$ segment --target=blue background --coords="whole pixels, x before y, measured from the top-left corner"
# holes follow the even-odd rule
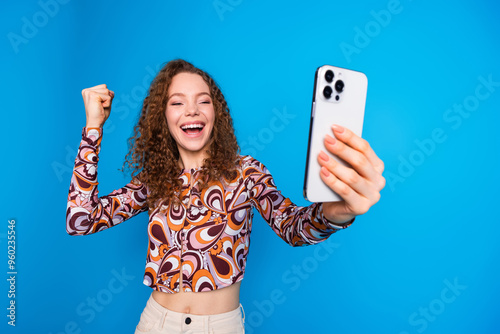
[[[132,334],[152,289],[142,284],[147,246],[147,213],[137,216],[112,229],[86,237],[66,235],[65,214],[71,172],[86,118],[80,90],[105,82],[116,94],[102,142],[99,167],[100,195],[107,194],[130,181],[120,171],[127,149],[127,143],[151,79],[164,62],[181,57],[208,71],[221,86],[231,109],[242,153],[252,154],[270,169],[281,192],[303,206],[302,188],[314,70],[325,63],[366,72],[369,82],[363,135],[385,163],[387,184],[378,203],[349,228],[334,235],[321,246],[291,248],[278,238],[256,212],[246,275],[242,285],[241,300],[245,310],[248,333],[466,333],[498,333],[499,269],[499,220],[494,210],[498,201],[499,165],[497,126],[500,120],[499,5],[493,1],[432,1],[428,0],[312,2],[230,0],[176,2],[68,1],[55,7],[52,1],[3,2],[1,11],[2,125],[2,222],[0,230],[1,252],[7,254],[7,226],[10,219],[16,220],[16,328],[7,325],[8,286],[5,278],[0,285],[1,305],[0,330],[15,333],[103,333],[109,328]],[[286,113],[279,131],[270,127],[277,112]],[[453,106],[465,104],[470,111],[462,116],[453,111]],[[114,279],[117,271],[128,276],[120,285]],[[7,279],[7,255],[2,255],[2,271]],[[102,301],[94,311],[87,303],[93,299]],[[489,78],[498,84],[487,87],[481,82]]]

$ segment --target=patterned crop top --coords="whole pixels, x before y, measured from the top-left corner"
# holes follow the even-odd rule
[[[143,283],[156,290],[171,293],[178,292],[180,287],[185,291],[201,292],[223,288],[243,279],[252,226],[253,208],[256,208],[273,231],[291,246],[298,246],[315,244],[324,240],[337,231],[351,225],[355,218],[345,224],[336,224],[327,220],[322,214],[322,203],[314,203],[307,207],[298,207],[277,190],[271,175],[264,165],[250,156],[241,156],[237,177],[229,182],[213,182],[204,190],[199,189],[199,168],[180,171],[179,175],[183,183],[180,205],[170,207],[163,205],[153,208],[147,208],[146,199],[150,189],[136,178],[129,183],[105,196],[98,197],[97,165],[103,128],[84,128],[70,184],[66,215],[66,228],[69,235],[85,235],[95,233],[116,225],[144,211],[149,210],[148,234],[149,242]],[[179,287],[179,274],[182,273],[183,286]]]

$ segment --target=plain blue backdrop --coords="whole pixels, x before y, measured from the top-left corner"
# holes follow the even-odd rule
[[[316,67],[329,64],[365,72],[369,81],[363,135],[385,163],[387,184],[378,203],[346,230],[338,232],[322,245],[292,249],[276,236],[256,212],[247,269],[241,292],[248,333],[383,333],[387,334],[442,333],[496,333],[500,292],[498,267],[500,222],[496,213],[498,200],[500,81],[498,3],[491,1],[376,0],[372,1],[250,1],[246,0],[125,2],[121,1],[44,1],[2,2],[1,21],[1,105],[4,122],[2,129],[2,222],[0,232],[3,277],[9,278],[7,263],[8,221],[16,220],[16,327],[8,326],[9,284],[5,278],[0,285],[2,333],[106,333],[108,329],[132,334],[152,289],[142,284],[147,248],[147,213],[143,213],[115,227],[90,236],[69,236],[65,230],[65,214],[71,172],[86,118],[81,90],[105,82],[116,94],[103,138],[99,166],[100,195],[105,195],[130,181],[120,171],[127,149],[127,143],[151,80],[164,63],[179,56],[211,73],[223,90],[233,115],[237,135],[243,154],[252,154],[269,168],[280,190],[297,204],[306,205],[302,190],[314,74]]]

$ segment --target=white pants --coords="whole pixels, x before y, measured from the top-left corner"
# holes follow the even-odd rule
[[[141,315],[139,323],[136,328],[135,334],[139,334],[146,333],[150,334],[177,333],[223,334],[238,333],[244,333],[244,314],[242,305],[233,311],[212,315],[195,315],[171,311],[158,303],[151,295],[147,302],[146,306]]]

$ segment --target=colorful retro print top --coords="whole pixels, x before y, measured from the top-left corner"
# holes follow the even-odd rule
[[[200,169],[181,170],[178,175],[182,180],[181,205],[159,205],[155,208],[148,208],[145,201],[150,189],[136,178],[126,185],[105,196],[98,197],[97,165],[103,128],[84,128],[71,179],[67,205],[66,220],[67,233],[71,235],[85,235],[95,233],[116,225],[148,209],[149,215],[148,230],[149,242],[143,283],[156,290],[171,293],[178,292],[181,272],[184,291],[202,292],[223,288],[243,279],[248,251],[252,226],[253,208],[257,209],[272,230],[287,243],[293,246],[311,245],[325,240],[335,232],[351,225],[354,220],[340,225],[330,222],[323,216],[321,203],[314,203],[307,207],[298,207],[277,190],[271,175],[264,165],[250,156],[241,156],[237,177],[230,181],[210,183],[207,188],[200,190],[199,181]]]

